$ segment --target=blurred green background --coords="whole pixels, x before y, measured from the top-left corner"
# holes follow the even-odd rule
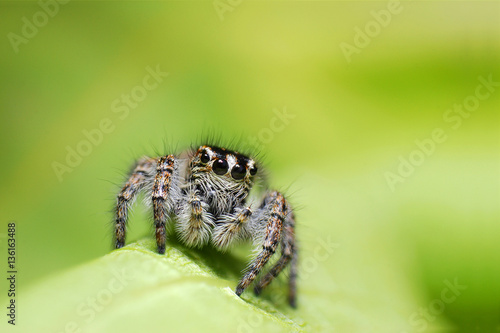
[[[372,302],[353,306],[363,319],[366,309],[382,307],[402,318],[398,323],[385,322],[384,332],[454,330],[493,332],[500,330],[500,162],[499,83],[480,88],[479,76],[500,83],[500,2],[403,2],[388,9],[388,2],[177,2],[73,2],[45,8],[49,16],[38,2],[0,2],[0,74],[1,150],[0,233],[6,233],[8,221],[17,221],[20,292],[64,270],[110,252],[111,211],[117,189],[134,160],[144,154],[169,153],[196,143],[207,133],[216,133],[229,142],[238,137],[246,146],[257,140],[270,176],[271,185],[288,193],[298,212],[298,232],[302,258],[313,257],[318,243],[329,240],[338,247],[300,283],[300,292],[321,295],[333,302],[346,290]],[[458,297],[423,322],[411,321],[419,311],[436,305],[446,287],[445,281],[466,286]],[[128,243],[150,234],[149,211],[138,204],[131,221]],[[154,88],[143,90],[145,77],[155,70],[163,73]],[[93,144],[86,144],[85,131],[91,132],[101,126],[108,128]],[[448,113],[454,106],[477,101],[471,112]],[[85,151],[85,156],[68,166],[68,149]],[[441,129],[446,139],[430,144],[434,129]],[[416,141],[427,143],[428,154],[421,153]],[[54,166],[69,168],[58,175]],[[394,179],[399,167],[406,174]],[[2,301],[7,282],[2,278]],[[290,115],[284,122],[277,113]],[[477,88],[485,98],[476,99]],[[403,166],[413,158],[414,167]],[[128,107],[125,97],[134,95]],[[368,36],[358,35],[368,28]],[[334,319],[336,307],[329,310]]]

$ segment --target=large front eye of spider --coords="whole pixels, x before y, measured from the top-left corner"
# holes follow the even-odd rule
[[[215,174],[219,175],[223,175],[227,173],[228,169],[228,164],[226,160],[222,159],[219,159],[215,161],[212,166],[212,170],[213,170]]]
[[[208,163],[210,161],[210,157],[207,151],[205,150],[204,149],[201,153],[200,157],[200,161],[203,163]]]
[[[243,179],[245,177],[246,173],[246,168],[243,166],[239,164],[235,164],[232,169],[231,171],[231,175],[234,179],[239,180]]]

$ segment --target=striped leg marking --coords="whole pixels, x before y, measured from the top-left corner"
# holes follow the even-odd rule
[[[130,177],[121,190],[117,198],[117,203],[115,211],[116,216],[115,223],[114,237],[115,239],[115,248],[119,248],[124,247],[126,235],[126,225],[128,217],[128,211],[138,192],[143,188],[147,181],[149,176],[154,172],[154,167],[155,159],[147,158],[139,161],[138,163],[130,175]]]
[[[172,179],[172,175],[174,171],[174,155],[169,155],[160,158],[157,163],[156,170],[156,174],[153,186],[152,195],[153,210],[157,247],[158,253],[162,254],[165,253],[166,233],[166,229],[165,225],[168,214],[167,200],[171,186]]]

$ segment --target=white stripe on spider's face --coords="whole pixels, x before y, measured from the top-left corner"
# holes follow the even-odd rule
[[[227,161],[229,166],[228,170],[231,171],[234,166],[235,165],[237,164],[237,160],[235,156],[231,154],[228,154],[226,158]]]

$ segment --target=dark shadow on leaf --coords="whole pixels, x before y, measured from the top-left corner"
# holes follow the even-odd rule
[[[167,239],[167,245],[177,249],[183,253],[195,262],[211,269],[215,274],[224,279],[231,280],[238,280],[241,276],[247,264],[244,259],[238,257],[232,254],[230,251],[223,253],[211,246],[205,246],[201,248],[190,248],[180,242],[177,237],[172,236]]]

